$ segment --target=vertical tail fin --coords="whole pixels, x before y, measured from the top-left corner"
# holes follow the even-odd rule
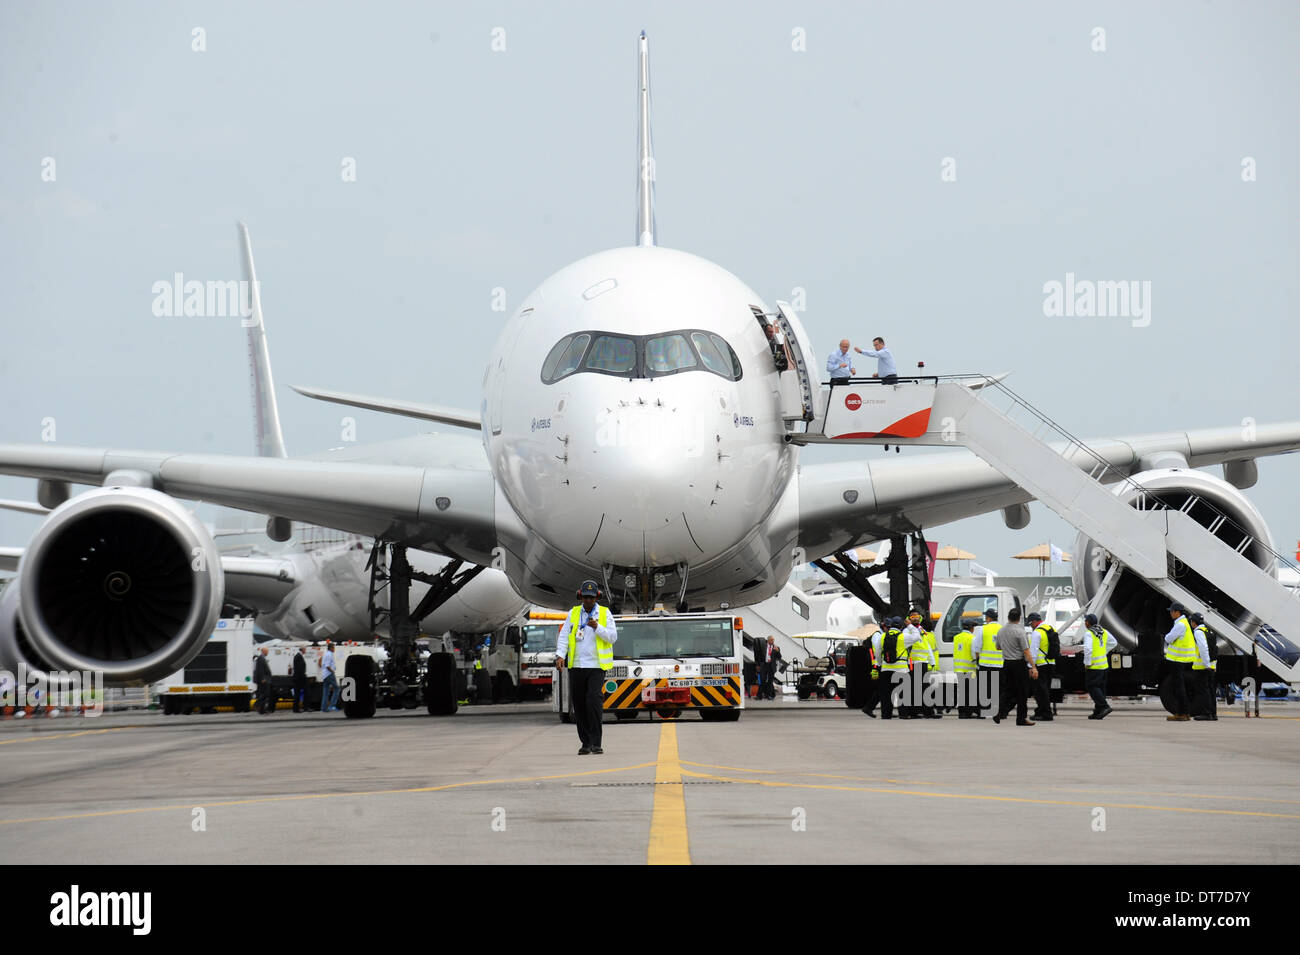
[[[654,217],[654,182],[655,176],[653,152],[651,143],[648,44],[646,34],[642,30],[639,40],[639,114],[638,211],[637,246],[654,246],[656,242],[656,229]]]
[[[243,278],[247,284],[250,313],[244,321],[247,330],[254,417],[258,455],[266,457],[287,457],[280,424],[263,321],[260,294],[255,272],[249,234],[246,226],[240,221],[238,228],[241,250]]]

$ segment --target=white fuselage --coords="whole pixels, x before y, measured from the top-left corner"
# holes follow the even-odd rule
[[[274,609],[258,613],[257,624],[271,636],[294,640],[368,641],[374,638],[368,607],[370,579],[368,542],[361,548],[352,543],[281,555],[293,568],[293,577],[298,583]],[[519,616],[524,605],[503,573],[486,569],[421,621],[420,632],[437,635],[447,632],[483,633],[497,630]],[[430,574],[438,573],[448,564],[450,558],[414,550],[407,554],[413,569]],[[414,607],[428,591],[428,585],[417,581],[411,584],[410,603]],[[388,590],[384,587],[376,596],[376,604],[382,611],[388,608]],[[381,625],[380,633],[387,635],[387,625]]]
[[[766,337],[750,307],[768,311],[758,295],[721,267],[686,253],[653,247],[615,249],[590,256],[559,271],[528,296],[505,328],[491,356],[484,381],[483,435],[490,466],[512,515],[497,514],[510,577],[528,600],[552,606],[567,605],[582,578],[609,575],[616,595],[629,574],[637,576],[638,603],[675,598],[681,583],[674,568],[688,566],[687,603],[703,609],[766,597],[786,582],[791,556],[767,541],[760,531],[789,488],[796,458],[780,416],[778,375]],[[553,348],[568,335],[593,335],[576,371],[548,383],[542,373]],[[728,364],[717,374],[720,346],[705,355],[712,334],[726,342],[739,362],[739,374]],[[676,330],[701,347],[687,350],[680,341],[654,339]],[[567,366],[553,357],[550,377]],[[601,332],[612,338],[597,355]]]

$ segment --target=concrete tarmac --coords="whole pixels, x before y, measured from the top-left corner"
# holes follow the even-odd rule
[[[884,863],[1290,863],[1300,850],[1300,704],[1267,704],[1259,721],[1222,708],[1218,723],[1168,723],[1158,703],[1116,703],[1116,712],[1101,723],[1086,720],[1086,704],[1064,704],[1056,721],[1031,727],[954,719],[881,722],[836,703],[752,703],[737,724],[704,723],[691,714],[675,722],[606,723],[603,756],[577,756],[577,734],[540,703],[466,708],[450,719],[382,710],[373,720],[349,721],[340,714],[223,714],[166,717],[150,712],[0,722],[0,856],[6,863],[501,863],[505,862]]]

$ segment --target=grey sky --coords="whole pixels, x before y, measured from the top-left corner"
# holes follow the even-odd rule
[[[0,7],[0,70],[5,96],[0,189],[2,441],[38,441],[50,417],[60,444],[252,453],[243,332],[235,319],[153,317],[151,285],[178,272],[200,280],[238,278],[234,220],[244,218],[252,230],[289,453],[339,445],[342,409],[297,397],[286,386],[301,383],[477,408],[483,363],[506,314],[491,310],[493,288],[504,288],[510,309],[548,274],[591,251],[632,242],[635,223],[635,34],[650,34],[660,243],[714,259],[771,301],[806,289],[806,325],[822,358],[844,333],[860,343],[883,333],[905,370],[923,358],[930,372],[1014,370],[1010,385],[1082,437],[1297,419],[1297,183],[1300,8],[1291,3],[993,4],[492,4],[10,4]],[[1151,281],[1151,325],[1140,329],[1127,318],[1045,318],[1042,285],[1070,271],[1082,279]],[[1012,574],[1011,553],[1050,537],[1069,548],[1074,533],[1036,504],[1030,529],[1008,532],[995,514],[933,532]],[[1293,553],[1300,530],[1293,508],[1300,456],[1264,461],[1255,499],[1285,553]],[[360,442],[412,433],[416,422],[356,411]],[[0,513],[0,544],[24,544],[38,522],[32,517]],[[3,478],[0,496],[32,498],[33,481]],[[803,461],[882,454],[881,450],[806,451]],[[357,182],[341,181],[342,158],[356,158]],[[1242,157],[1256,160],[1258,181],[1242,182]],[[956,182],[940,181],[943,157],[956,159]],[[54,157],[57,181],[41,181],[42,158]],[[1092,52],[1094,27],[1105,28],[1106,52]],[[206,52],[191,50],[193,28],[206,31]],[[793,30],[806,31],[806,52],[791,50]],[[505,52],[492,51],[493,28],[505,29]]]

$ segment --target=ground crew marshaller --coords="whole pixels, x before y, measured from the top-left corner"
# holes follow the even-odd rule
[[[1182,603],[1173,603],[1168,608],[1172,621],[1171,629],[1164,637],[1165,648],[1164,652],[1173,703],[1173,711],[1166,721],[1190,721],[1190,705],[1188,685],[1191,679],[1191,669],[1196,656],[1195,638],[1191,623],[1185,615]]]
[[[977,687],[976,682],[977,666],[972,651],[973,632],[976,625],[976,621],[967,621],[954,637],[953,652],[953,667],[957,681],[958,704],[958,719],[983,718],[978,712],[979,708],[973,703],[977,698]]]
[[[1036,711],[1033,715],[1034,722],[1052,721],[1051,688],[1056,669],[1056,657],[1051,655],[1049,631],[1053,628],[1042,622],[1042,614],[1032,611],[1026,618],[1031,631],[1031,643],[1035,652],[1035,665],[1038,671],[1038,678],[1033,681],[1032,688],[1036,703]]]
[[[1001,625],[997,621],[997,610],[990,609],[985,611],[985,623],[975,629],[970,648],[978,666],[978,679],[982,685],[981,690],[988,693],[989,706],[980,708],[992,708],[1000,704],[1001,683],[1003,664],[1003,655],[997,641],[997,635]]]
[[[613,667],[613,645],[617,639],[616,625],[607,607],[598,605],[599,588],[594,580],[583,581],[578,593],[581,604],[572,608],[565,625],[559,629],[554,667],[558,670],[564,669],[567,661],[570,693],[574,718],[581,744],[577,755],[602,754],[602,689],[605,672]]]
[[[1217,721],[1217,655],[1216,638],[1210,634],[1200,613],[1192,613],[1190,620],[1192,624],[1197,654],[1192,666],[1193,683],[1195,692],[1191,695],[1195,714],[1192,719],[1199,721]]]
[[[872,638],[872,645],[875,658],[875,669],[873,673],[876,688],[872,701],[863,712],[874,718],[874,707],[879,701],[882,719],[891,719],[893,715],[893,691],[896,684],[906,678],[908,671],[909,648],[919,638],[919,634],[906,634],[902,629],[903,620],[899,617],[886,618],[886,630],[877,632]]]
[[[908,694],[913,697],[910,706],[899,708],[914,718],[938,718],[942,715],[937,713],[934,707],[925,702],[925,692],[929,671],[937,668],[937,643],[933,633],[925,629],[922,622],[922,612],[914,608],[909,614],[905,633],[911,631],[916,640],[910,645],[909,656],[911,671]]]
[[[1085,686],[1094,703],[1094,712],[1087,718],[1097,720],[1103,719],[1113,711],[1106,700],[1106,689],[1109,653],[1117,646],[1117,640],[1100,626],[1096,614],[1088,614],[1085,618],[1085,627],[1083,647]]]

